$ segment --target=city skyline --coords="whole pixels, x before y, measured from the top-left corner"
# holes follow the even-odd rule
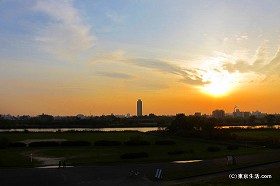
[[[226,116],[247,118],[250,116],[265,117],[263,116],[270,115],[280,115],[280,113],[268,113],[257,110],[247,111],[241,110],[236,106],[234,106],[233,111],[226,111],[222,108],[217,108],[209,113],[204,113],[197,111],[193,113],[182,113],[168,114],[158,115],[153,112],[143,114],[143,101],[139,98],[136,102],[136,110],[135,114],[133,113],[114,113],[97,115],[81,113],[74,115],[56,115],[54,116],[61,117],[76,116],[80,118],[95,116],[109,116],[113,115],[120,118],[128,118],[134,116],[140,117],[145,116],[153,115],[158,116],[174,116],[179,114],[183,114],[188,116],[192,116],[205,117],[205,116],[209,117],[217,117],[214,115],[219,114],[218,119],[222,114],[224,118]],[[26,114],[18,115],[4,114],[0,113],[0,116],[5,117],[10,117],[28,116],[35,117],[41,115],[49,115],[49,113],[41,113],[37,115],[30,115]]]
[[[185,0],[123,1],[119,2],[111,0],[106,1],[48,0],[32,0],[28,1],[12,0],[1,0],[0,5],[0,41],[2,45],[0,49],[0,84],[1,88],[0,99],[0,114],[25,115],[37,115],[44,113],[55,115],[76,115],[82,113],[86,115],[100,115],[135,113],[135,102],[140,97],[145,103],[144,115],[151,113],[158,115],[174,115],[178,113],[194,114],[195,112],[210,113],[216,109],[223,109],[231,112],[236,104],[243,111],[260,111],[266,113],[279,113],[280,97],[280,49],[280,25],[275,22],[280,16],[280,2],[276,0],[261,1],[251,0],[231,0],[221,1]]]

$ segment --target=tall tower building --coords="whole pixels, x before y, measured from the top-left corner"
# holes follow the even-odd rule
[[[140,116],[142,116],[142,103],[141,99],[138,99],[137,102],[137,114],[138,118]]]

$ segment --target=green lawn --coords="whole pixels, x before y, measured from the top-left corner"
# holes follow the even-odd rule
[[[221,157],[225,157],[228,155],[235,155],[256,153],[265,151],[268,149],[254,148],[249,148],[241,147],[237,150],[227,150],[226,145],[215,144],[187,139],[171,139],[167,137],[161,137],[139,132],[64,132],[59,133],[0,133],[0,139],[6,138],[11,142],[20,141],[30,139],[53,139],[80,140],[90,141],[92,143],[98,140],[116,140],[122,142],[129,140],[132,137],[137,136],[141,139],[151,142],[151,145],[145,146],[129,146],[123,145],[112,147],[98,147],[93,145],[85,147],[49,147],[45,148],[25,147],[0,149],[0,167],[13,166],[36,166],[40,164],[39,162],[30,163],[30,158],[26,156],[31,153],[38,156],[55,158],[62,157],[66,159],[68,163],[75,165],[84,165],[105,164],[131,162],[156,162],[182,160],[203,159],[208,159]],[[147,152],[150,157],[130,160],[125,160],[119,158],[124,153],[130,153],[133,152]],[[154,144],[154,141],[168,139],[176,142],[176,145],[164,146],[159,146]],[[168,155],[168,151],[174,151],[176,150],[181,150],[189,152],[189,153],[174,155]],[[219,147],[222,149],[217,152],[208,152],[207,148],[211,146]],[[193,151],[192,153],[188,151]]]
[[[233,133],[240,137],[244,138],[253,139],[261,140],[270,139],[278,139],[276,140],[280,141],[280,130],[267,130],[260,129],[256,129],[252,130],[241,130]]]
[[[25,132],[5,133],[0,133],[0,139],[2,138],[6,138],[13,142],[18,141],[20,141],[30,139],[56,139],[77,140],[83,140],[92,142],[103,139],[110,140],[115,140],[124,141],[128,139],[129,137],[137,135],[142,135],[145,133],[135,132],[131,131],[133,132],[54,132],[56,133],[48,132],[43,133],[37,132]]]

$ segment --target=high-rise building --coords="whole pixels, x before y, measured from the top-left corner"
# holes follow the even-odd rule
[[[224,118],[225,117],[225,113],[224,110],[214,110],[212,113],[212,117],[219,118]]]
[[[142,116],[142,103],[141,99],[138,99],[137,102],[137,114],[138,118],[140,116]]]

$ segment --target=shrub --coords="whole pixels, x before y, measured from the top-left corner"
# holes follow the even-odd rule
[[[33,142],[29,143],[29,147],[50,147],[59,146],[59,142],[51,141],[41,141],[37,142]]]
[[[217,152],[221,150],[220,147],[208,147],[207,151],[210,152]]]
[[[130,141],[132,140],[124,142],[125,145],[132,146],[141,146],[150,145],[150,142],[142,140],[140,140]]]
[[[68,146],[66,147],[75,146],[89,146],[92,144],[90,142],[86,141],[63,141],[62,143],[61,141],[61,146]]]
[[[21,142],[12,142],[14,143],[10,143],[9,146],[10,147],[26,147],[27,145],[25,143]]]
[[[8,147],[9,145],[9,140],[7,138],[4,138],[0,139],[0,149],[3,149]]]
[[[164,140],[160,141],[156,141],[155,144],[156,145],[173,145],[177,144],[173,141],[169,140]]]
[[[131,159],[144,158],[149,156],[148,153],[144,152],[140,152],[136,153],[126,153],[121,155],[120,158],[123,159]]]
[[[227,148],[229,150],[237,150],[239,147],[236,145],[228,145]]]
[[[102,140],[98,141],[97,141],[93,144],[96,146],[116,146],[121,145],[121,142],[117,141]]]
[[[138,135],[134,135],[136,136],[131,136],[129,139],[129,141],[138,141],[142,140],[142,136]]]
[[[175,155],[189,153],[194,153],[194,151],[192,150],[185,151],[181,150],[173,150],[175,151],[170,151],[169,150],[168,155]]]

